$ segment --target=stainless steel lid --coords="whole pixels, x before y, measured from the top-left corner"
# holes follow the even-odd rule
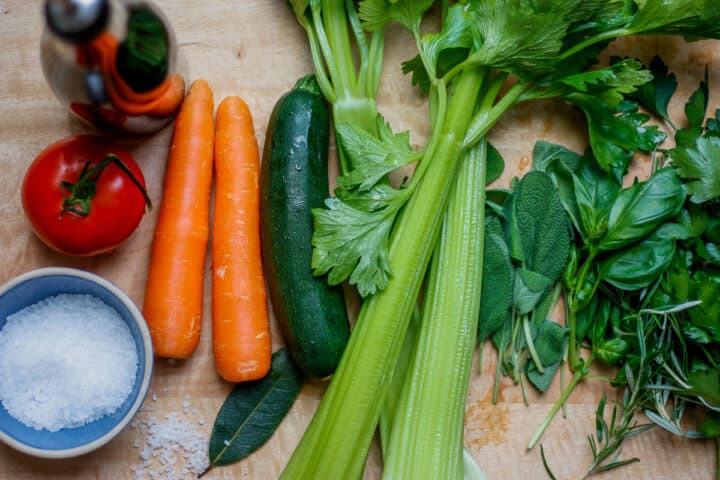
[[[108,0],[46,0],[45,9],[46,20],[50,29],[58,35],[72,42],[82,43],[90,40],[104,29],[108,21],[109,11]]]

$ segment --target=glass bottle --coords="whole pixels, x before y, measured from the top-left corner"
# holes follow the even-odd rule
[[[46,23],[41,40],[41,63],[45,77],[55,95],[75,116],[97,128],[141,135],[152,133],[162,128],[172,120],[184,97],[184,80],[176,71],[176,43],[173,31],[160,10],[149,1],[111,0],[46,0],[44,12]]]

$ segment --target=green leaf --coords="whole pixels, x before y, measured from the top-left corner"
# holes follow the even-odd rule
[[[632,33],[683,35],[692,39],[696,39],[700,37],[711,38],[720,38],[720,13],[717,8],[717,3],[713,0],[635,0],[638,9],[631,21],[626,25],[626,29]]]
[[[601,99],[610,107],[615,107],[623,101],[624,95],[634,92],[639,87],[651,81],[653,77],[649,71],[645,70],[639,60],[625,59],[604,68],[588,71],[566,76],[556,80],[557,88],[563,91],[559,95],[566,95],[573,93],[589,94]]]
[[[582,342],[590,331],[590,329],[596,316],[599,304],[599,296],[593,296],[591,301],[583,308],[576,312],[576,337],[578,342]]]
[[[363,0],[359,5],[359,15],[365,29],[369,31],[374,31],[384,28],[387,24],[395,22],[400,23],[413,32],[418,30],[422,17],[426,10],[435,2],[432,0],[397,0],[393,1],[383,0]]]
[[[569,170],[561,160],[557,159],[550,162],[547,166],[547,172],[550,176],[557,191],[561,202],[566,212],[570,218],[575,228],[583,239],[587,240],[587,233],[585,232],[576,198],[572,171]]]
[[[720,109],[717,109],[715,113],[715,118],[709,118],[706,123],[706,136],[720,136]]]
[[[564,167],[570,172],[575,172],[583,162],[582,156],[562,146],[542,141],[537,141],[533,150],[533,156],[532,169],[549,173],[547,170],[548,166],[556,160],[559,160]]]
[[[487,145],[487,156],[486,163],[487,161],[486,178],[486,185],[488,185],[499,179],[503,172],[505,167],[505,163],[503,158],[497,149],[489,143]]]
[[[541,274],[549,278],[551,284],[557,280],[564,269],[568,256],[570,238],[568,228],[568,220],[558,195],[548,175],[538,171],[531,171],[522,178],[515,195],[514,210],[523,256],[523,265],[528,269]]]
[[[456,4],[449,8],[440,33],[424,34],[421,41],[423,53],[432,70],[431,77],[440,78],[453,67],[464,60],[472,48],[479,41],[479,33],[476,25],[467,14],[467,10],[464,5]]]
[[[678,177],[672,169],[666,168],[657,171],[648,181],[636,183],[620,192],[611,210],[608,222],[608,229],[605,236],[599,244],[599,249],[603,251],[613,251],[633,243],[645,237],[655,230],[665,221],[674,217],[680,212],[685,200],[685,194]]]
[[[705,437],[710,438],[720,438],[720,413],[712,411],[710,411],[707,418],[705,420],[699,427],[699,431],[703,433]]]
[[[552,381],[562,362],[558,361],[557,362],[550,364],[543,362],[544,369],[544,373],[539,372],[534,362],[528,362],[526,368],[526,375],[531,384],[540,391],[544,393],[548,391],[551,385]]]
[[[591,95],[574,93],[565,97],[572,103],[579,107],[584,113],[588,122],[590,141],[594,155],[603,170],[614,173],[619,180],[626,171],[634,153],[638,150],[649,152],[654,150],[667,136],[655,126],[650,126],[646,124],[650,116],[638,112],[636,105],[623,103],[619,105],[620,110],[610,106],[601,99]]]
[[[677,88],[678,82],[674,73],[669,73],[667,65],[662,61],[660,57],[655,56],[650,65],[650,70],[654,79],[650,82],[638,87],[637,91],[627,95],[636,100],[651,112],[666,120],[671,121],[667,111],[668,105]]]
[[[303,376],[291,361],[286,349],[282,348],[273,354],[271,368],[267,376],[260,380],[238,384],[229,394],[218,413],[212,432],[209,444],[209,457],[211,467],[231,464],[243,459],[263,445],[274,433],[292,406],[303,384]]]
[[[553,280],[539,273],[521,268],[516,271],[514,282],[514,294],[515,310],[517,314],[522,315],[529,313],[534,309],[547,293],[549,288],[553,285]]]
[[[668,268],[675,254],[676,248],[673,240],[662,238],[656,233],[629,248],[623,249],[604,259],[600,264],[600,274],[601,280],[605,281],[622,290],[638,290],[648,286]]]
[[[417,87],[426,94],[429,93],[431,86],[431,80],[420,55],[419,54],[412,58],[402,63],[402,71],[404,75],[412,74],[411,81],[412,85]]]
[[[486,221],[486,230],[483,265],[483,278],[488,280],[482,283],[481,302],[479,320],[479,338],[481,342],[490,337],[501,325],[506,318],[513,301],[513,281],[514,271],[510,259],[508,248],[501,235],[491,232],[492,227],[488,227]]]
[[[612,178],[596,167],[592,161],[586,161],[583,168],[579,170],[578,175],[572,174],[576,201],[584,230],[588,240],[595,242],[604,236],[607,230],[610,212],[620,190],[620,185]]]
[[[707,402],[715,406],[720,406],[720,369],[713,369],[711,370],[699,370],[690,372],[688,376],[688,383],[691,387],[686,393],[701,397]]]
[[[701,82],[699,87],[691,96],[685,106],[685,112],[691,129],[700,129],[704,122],[707,110],[709,97],[708,80],[708,69],[706,66],[705,76],[705,80]]]
[[[614,365],[620,362],[630,349],[630,345],[625,340],[616,337],[602,343],[593,347],[593,351],[598,358],[599,359],[606,364],[610,365]]]
[[[693,237],[697,237],[703,234],[709,226],[709,218],[707,212],[698,204],[692,203],[682,210],[676,220],[679,224],[689,231]]]
[[[673,164],[681,178],[690,181],[685,185],[693,203],[702,203],[720,197],[720,137],[707,136],[697,138],[692,144],[685,146],[676,146],[669,154]]]
[[[469,12],[474,17],[482,36],[482,46],[470,57],[473,64],[489,66],[513,73],[522,78],[533,77],[540,74],[552,72],[554,66],[559,60],[559,53],[563,45],[563,38],[572,23],[588,17],[596,8],[595,2],[588,2],[581,0],[478,0],[466,3]]]
[[[405,191],[397,191],[384,209],[369,211],[359,210],[337,198],[326,199],[327,209],[313,209],[314,225],[312,267],[314,275],[319,276],[328,273],[328,283],[337,286],[350,276],[350,283],[356,285],[362,296],[370,295],[385,288],[392,270],[388,258],[388,238],[398,210],[406,200]],[[390,192],[385,189],[382,194],[387,196]]]
[[[379,114],[376,120],[377,130],[377,136],[370,133],[364,129],[349,123],[341,123],[336,127],[344,150],[350,158],[351,164],[357,167],[345,175],[338,178],[338,184],[347,191],[356,188],[363,190],[369,190],[388,173],[419,159],[419,154],[411,148],[409,138],[409,132],[394,134],[386,121]]]

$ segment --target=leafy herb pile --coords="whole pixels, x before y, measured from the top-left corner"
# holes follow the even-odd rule
[[[596,439],[590,438],[594,459],[586,474],[607,470],[627,463],[613,459],[624,439],[646,429],[633,423],[635,414],[643,411],[652,422],[677,435],[691,438],[718,437],[714,417],[698,430],[685,431],[681,424],[687,405],[699,405],[713,412],[720,411],[720,253],[719,167],[720,163],[719,111],[705,122],[708,99],[707,78],[686,103],[687,128],[677,129],[667,116],[667,105],[678,83],[658,58],[650,66],[657,76],[632,96],[674,130],[676,146],[666,151],[658,142],[649,179],[624,188],[610,175],[599,169],[590,151],[582,157],[555,145],[553,158],[537,154],[552,147],[538,144],[535,168],[549,173],[574,227],[575,239],[563,278],[563,289],[566,297],[569,338],[568,359],[575,376],[528,447],[533,446],[548,423],[595,360],[620,367],[611,383],[626,390],[620,410],[614,410],[609,425],[604,419],[604,400],[598,408]],[[583,359],[580,349],[585,346],[591,353]]]
[[[339,0],[291,0],[292,9],[308,36],[316,72],[325,96],[337,107],[373,103],[382,55],[382,32],[389,23],[401,23],[413,36],[419,53],[402,67],[428,96],[431,131],[427,146],[418,153],[409,146],[407,134],[395,134],[382,118],[335,116],[343,164],[340,187],[324,209],[315,212],[313,271],[335,284],[348,279],[366,297],[342,361],[315,416],[283,474],[283,478],[359,478],[378,422],[383,422],[386,478],[458,478],[462,473],[462,427],[466,389],[478,323],[485,258],[512,279],[512,286],[495,321],[503,326],[493,334],[483,315],[479,331],[500,341],[504,368],[521,382],[521,372],[542,388],[559,358],[548,344],[564,342],[564,331],[545,323],[543,310],[556,294],[553,285],[561,274],[571,279],[561,256],[554,258],[546,251],[564,244],[579,281],[568,290],[575,319],[570,316],[568,342],[576,385],[591,359],[581,361],[577,350],[587,334],[578,338],[579,317],[593,298],[604,291],[599,285],[649,287],[661,272],[661,258],[648,258],[645,278],[639,278],[621,264],[644,241],[654,256],[673,257],[681,240],[680,227],[659,228],[682,210],[685,195],[675,171],[659,169],[654,178],[624,190],[617,187],[636,151],[653,152],[666,136],[657,128],[645,124],[649,117],[623,98],[651,80],[653,75],[635,60],[622,60],[603,68],[587,71],[610,41],[622,36],[641,34],[684,35],[689,38],[720,37],[720,11],[712,0],[591,0],[468,0],[459,2],[422,0],[366,0],[358,3]],[[486,184],[492,156],[485,136],[512,105],[541,98],[561,98],[581,108],[587,119],[594,166],[553,164],[515,185],[509,202],[495,202],[499,210],[485,218]],[[552,227],[565,224],[559,204],[563,206],[579,231],[592,241],[594,256],[588,248],[543,235]],[[612,339],[609,320],[601,336],[606,357],[629,355],[634,347],[632,338]],[[527,213],[543,191],[550,195],[552,181],[560,191],[547,215],[532,219]],[[420,34],[424,14],[435,2],[441,6],[442,24],[438,32]],[[415,161],[413,178],[396,188],[385,180],[386,173]],[[413,338],[406,335],[425,279],[426,289]],[[572,191],[557,186],[559,174],[571,179]],[[608,184],[599,188],[583,181],[596,175]],[[696,170],[683,174],[703,182]],[[352,39],[357,47],[358,62],[353,61]],[[387,396],[398,387],[399,399]],[[566,208],[572,194],[575,210]]]

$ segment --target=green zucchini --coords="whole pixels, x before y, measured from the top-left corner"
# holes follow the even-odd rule
[[[311,209],[322,207],[329,190],[328,178],[329,111],[314,76],[300,79],[293,89],[278,101],[270,118],[263,155],[260,180],[261,198],[261,229],[263,260],[274,314],[280,325],[294,361],[310,377],[323,378],[333,373],[339,362],[349,337],[349,326],[342,288],[329,286],[324,278],[314,277],[311,270],[313,223]]]

